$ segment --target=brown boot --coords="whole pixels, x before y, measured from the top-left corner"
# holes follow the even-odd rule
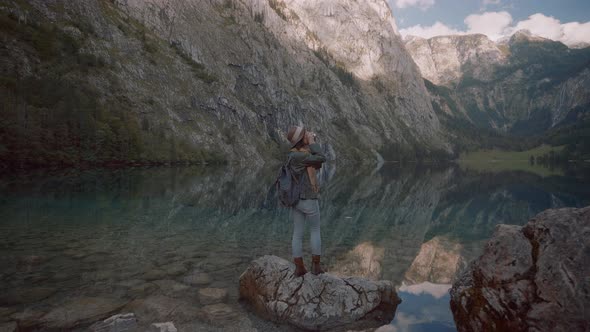
[[[305,275],[308,272],[305,267],[304,265],[303,258],[301,257],[296,257],[295,256],[294,261],[296,268],[294,274],[297,278],[298,277]]]
[[[321,268],[320,263],[320,255],[312,255],[312,271],[311,269],[312,274],[316,275],[321,274],[327,272]]]

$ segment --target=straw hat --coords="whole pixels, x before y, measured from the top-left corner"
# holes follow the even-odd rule
[[[305,129],[303,127],[299,126],[291,126],[289,130],[287,136],[287,138],[291,144],[291,147],[293,147],[302,139],[303,139],[305,133]]]

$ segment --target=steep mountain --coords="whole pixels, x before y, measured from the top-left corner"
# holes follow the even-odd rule
[[[464,35],[457,35],[436,37],[429,39],[411,36],[405,39],[406,47],[419,67],[424,78],[438,85],[452,85],[459,82],[465,75],[487,83],[493,79],[494,70],[498,65],[505,64],[507,59],[507,53],[505,48],[501,48],[495,43],[482,34]]]
[[[412,158],[446,155],[451,152],[450,144],[446,141],[419,71],[403,45],[390,9],[385,0],[339,2],[302,0],[79,0],[8,0],[0,6],[0,36],[3,40],[0,56],[2,111],[0,118],[0,160],[4,163],[24,165],[190,161],[246,161],[258,164],[281,155],[286,131],[291,124],[303,124],[317,132],[331,159],[348,160],[369,160],[405,157]]]
[[[430,91],[434,107],[445,123],[457,126],[459,123],[492,132],[520,136],[542,135],[561,126],[568,125],[582,114],[587,113],[590,102],[590,48],[572,49],[561,43],[531,35],[528,31],[519,31],[506,40],[496,43],[481,35],[463,35],[443,36],[424,39],[414,37],[406,39],[406,47],[418,65]]]

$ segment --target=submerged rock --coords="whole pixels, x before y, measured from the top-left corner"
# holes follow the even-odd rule
[[[202,305],[211,304],[223,302],[227,297],[228,293],[226,289],[218,288],[204,288],[199,290],[199,298]]]
[[[217,323],[225,321],[230,321],[236,319],[238,315],[236,311],[230,306],[224,303],[217,303],[204,306],[199,312],[199,318],[207,322],[213,323]]]
[[[163,323],[155,323],[150,326],[149,332],[176,332],[178,331],[174,324],[171,322],[167,322]]]
[[[524,226],[499,225],[493,237],[487,244],[482,255],[470,265],[454,284],[451,291],[451,307],[459,331],[480,331],[484,330],[521,331],[590,331],[589,309],[590,305],[590,234],[590,207],[579,209],[572,208],[547,210],[534,217]]]
[[[162,279],[168,276],[167,275],[166,271],[163,270],[158,268],[154,268],[143,274],[142,278],[149,281],[161,279]]]
[[[190,287],[174,280],[160,280],[152,282],[164,293],[172,297],[176,295],[184,295],[190,288]]]
[[[207,273],[199,271],[200,270],[195,270],[188,275],[183,278],[183,282],[190,285],[195,285],[199,286],[204,285],[211,283],[211,277]]]
[[[103,321],[98,322],[90,326],[89,330],[93,332],[119,332],[131,330],[137,326],[137,319],[133,313],[126,313],[124,314],[118,314],[110,317]]]
[[[167,265],[161,266],[160,268],[166,272],[168,276],[179,276],[184,274],[187,272],[187,268],[185,266],[183,262],[174,262],[176,263],[171,263]]]
[[[42,325],[50,329],[68,329],[104,318],[117,311],[126,304],[125,302],[117,299],[94,297],[81,297],[72,299],[67,303],[60,307],[54,309],[42,317]]]
[[[340,278],[327,273],[316,276],[308,273],[302,277],[295,277],[293,264],[279,257],[267,255],[252,261],[247,269],[240,277],[240,298],[248,302],[256,313],[263,317],[278,322],[285,322],[306,329],[325,329],[353,323],[364,318],[372,318],[371,324],[381,325],[390,322],[400,301],[391,282],[387,281],[371,281],[366,279],[354,277]]]
[[[161,321],[167,321],[172,320],[178,322],[187,322],[197,318],[198,312],[198,308],[186,301],[165,296],[157,295],[142,299],[138,299],[133,301],[126,306],[125,310],[134,312],[140,321],[152,321],[156,320]]]
[[[183,324],[178,325],[178,330],[183,331],[196,331],[219,332],[260,332],[257,328],[253,327],[252,321],[246,316],[238,315],[229,320],[213,321],[206,322],[208,321],[197,320],[193,321]]]

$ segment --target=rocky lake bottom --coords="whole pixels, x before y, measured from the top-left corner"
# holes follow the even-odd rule
[[[267,322],[253,315],[238,299],[238,278],[252,260],[268,254],[290,259],[291,231],[287,210],[278,207],[272,188],[276,169],[251,170],[231,167],[219,168],[163,168],[74,171],[54,173],[36,173],[3,178],[0,183],[0,326],[17,326],[25,330],[81,330],[116,313],[134,313],[139,322],[139,329],[155,322],[172,322],[181,331],[297,331],[292,327]],[[544,209],[569,206],[580,207],[590,204],[590,179],[582,172],[546,177],[520,172],[496,174],[476,173],[454,166],[405,168],[386,165],[380,169],[354,170],[327,165],[321,172],[322,192],[321,203],[323,262],[330,274],[392,280],[402,301],[391,324],[400,331],[455,331],[448,291],[457,273],[478,255],[498,223],[523,225],[529,218]],[[309,235],[307,231],[304,243],[306,264],[310,264]]]

